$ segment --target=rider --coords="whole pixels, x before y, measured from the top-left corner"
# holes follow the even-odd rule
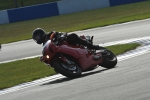
[[[42,28],[37,28],[33,31],[32,35],[33,41],[34,39],[37,44],[43,44],[41,43],[45,44],[47,40],[49,40],[52,33],[55,33],[55,38],[59,40],[64,40],[64,39],[70,44],[77,44],[86,46],[91,49],[99,50],[100,48],[100,46],[98,45],[93,45],[91,42],[84,40],[74,33],[68,35],[66,34],[68,33],[58,32],[53,31],[47,34],[46,33]]]

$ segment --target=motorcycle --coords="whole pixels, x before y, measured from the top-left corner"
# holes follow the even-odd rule
[[[100,66],[105,68],[110,69],[115,67],[117,63],[117,59],[115,55],[109,50],[103,47],[99,50],[95,50],[87,48],[86,46],[78,45],[72,45],[70,44],[66,41],[58,41],[55,39],[53,33],[50,37],[50,40],[49,40],[44,44],[42,54],[44,54],[40,57],[40,61],[44,62],[47,65],[53,67],[56,72],[61,74],[69,78],[76,78],[81,76],[83,71],[84,72],[93,70],[96,68]],[[85,36],[83,35],[79,37],[86,40],[92,43],[93,43],[93,36]]]

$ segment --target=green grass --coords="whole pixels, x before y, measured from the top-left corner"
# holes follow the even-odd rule
[[[140,44],[134,43],[130,44],[122,44],[124,45],[120,44],[120,45],[109,46],[105,47],[110,50],[115,54],[118,55],[128,51],[131,50],[136,49],[139,45],[140,47]]]
[[[13,62],[2,64],[0,64],[0,89],[8,88],[9,87],[22,83],[27,82],[43,77],[49,76],[55,74],[54,70],[53,69],[53,68],[50,69],[41,62],[39,62],[39,58],[32,58],[34,59],[21,60]]]
[[[26,82],[32,81],[36,79],[42,78],[48,76],[56,74],[53,69],[54,68],[50,68],[50,69],[43,63],[39,61],[39,58],[34,58],[32,59],[21,60],[17,61],[8,63],[0,64],[0,89],[2,89],[14,86],[15,85],[20,84]],[[121,45],[118,45],[106,47],[107,48],[113,52],[117,55],[125,52],[129,50],[135,49],[137,46],[141,46],[138,44],[125,44]]]
[[[40,27],[44,29],[48,32],[52,31],[53,30],[58,31],[73,32],[71,31],[82,30],[97,27],[105,26],[113,24],[126,22],[130,21],[143,19],[150,18],[150,0],[147,1],[136,3],[118,6],[106,8],[94,10],[81,12],[77,13],[69,14],[58,16],[45,18],[32,20],[27,21],[19,22],[8,24],[0,25],[0,43],[3,43],[1,44],[17,41],[22,40],[31,39],[31,34],[35,28]],[[92,33],[93,35],[95,34],[93,33]]]

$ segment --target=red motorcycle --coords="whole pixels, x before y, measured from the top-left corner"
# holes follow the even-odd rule
[[[67,43],[69,42],[65,41],[58,41],[54,38],[54,34],[52,34],[49,40],[44,44],[42,54],[43,54],[41,58],[39,59],[49,66],[53,67],[55,71],[67,77],[72,78],[80,77],[82,73],[83,72],[92,70],[98,67],[99,66],[101,66],[108,69],[114,68],[117,63],[117,59],[115,55],[109,50],[103,47],[102,48],[101,50],[93,50],[81,45],[72,45]],[[82,35],[84,36],[80,36],[81,38],[86,40],[87,41],[92,42],[93,40],[93,35],[92,37]]]

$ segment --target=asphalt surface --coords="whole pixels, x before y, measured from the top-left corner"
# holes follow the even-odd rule
[[[49,80],[49,81],[44,83],[44,84],[37,85],[27,88],[4,94],[0,95],[0,99],[3,100],[149,100],[150,98],[150,66],[149,58],[150,60],[150,53],[148,53],[138,56],[118,62],[117,67],[112,69],[108,70],[101,68],[101,67],[90,72],[84,73],[83,73],[82,77],[75,79],[69,79],[65,77],[62,77],[58,79],[54,80]],[[92,29],[81,32],[77,32],[78,34],[82,34],[86,33],[92,35],[90,34],[94,34],[95,38],[94,42],[98,44],[100,43],[104,43],[108,42],[121,40],[133,38],[149,36],[150,28],[149,30],[150,23],[150,19],[147,19],[147,20],[128,23],[123,24],[119,25],[114,25],[106,27]],[[36,45],[29,40],[30,41],[19,43],[18,43],[16,47],[16,43],[5,45],[4,46],[5,49],[12,45],[15,46],[12,50],[9,56],[13,55],[13,51],[14,49],[17,54],[17,49],[18,51],[18,56],[21,57],[27,55],[32,56],[37,55],[41,52],[39,49],[39,53],[35,53],[36,49],[40,47]],[[26,43],[27,44],[23,47],[22,44]],[[34,55],[29,55],[33,53],[30,51],[33,51]],[[21,48],[26,48],[26,49],[22,51],[22,49]],[[30,48],[31,45],[31,50],[26,47]],[[22,46],[22,47],[19,48],[18,46]],[[5,56],[0,53],[0,54],[3,55],[0,57]],[[1,61],[4,59],[0,59]],[[17,59],[16,57],[13,58]],[[0,51],[1,52],[4,50]]]
[[[72,80],[67,78],[62,78],[47,82],[43,84],[24,89],[23,89],[13,92],[0,95],[1,100],[149,100],[150,96],[150,67],[149,68],[150,63],[149,61],[150,57],[150,53],[148,53],[143,55],[128,59],[123,61],[119,61],[117,67],[113,69],[107,70],[100,68],[97,69],[91,72],[85,73],[83,73],[82,77],[75,79]]]
[[[150,32],[150,27],[149,29],[150,23],[150,19],[145,19],[147,20],[142,20],[138,21],[130,22],[122,24],[110,25],[111,26],[97,28],[81,31],[74,32],[80,35],[82,34],[89,35],[94,35],[94,43],[97,44],[109,42],[121,40],[127,39],[140,37],[149,36]],[[42,46],[37,44],[32,40],[26,40],[28,41],[23,41],[14,43],[6,44],[2,44],[2,47],[0,53],[0,62],[12,60],[16,59],[20,59],[26,57],[34,56],[39,55],[41,54]]]

